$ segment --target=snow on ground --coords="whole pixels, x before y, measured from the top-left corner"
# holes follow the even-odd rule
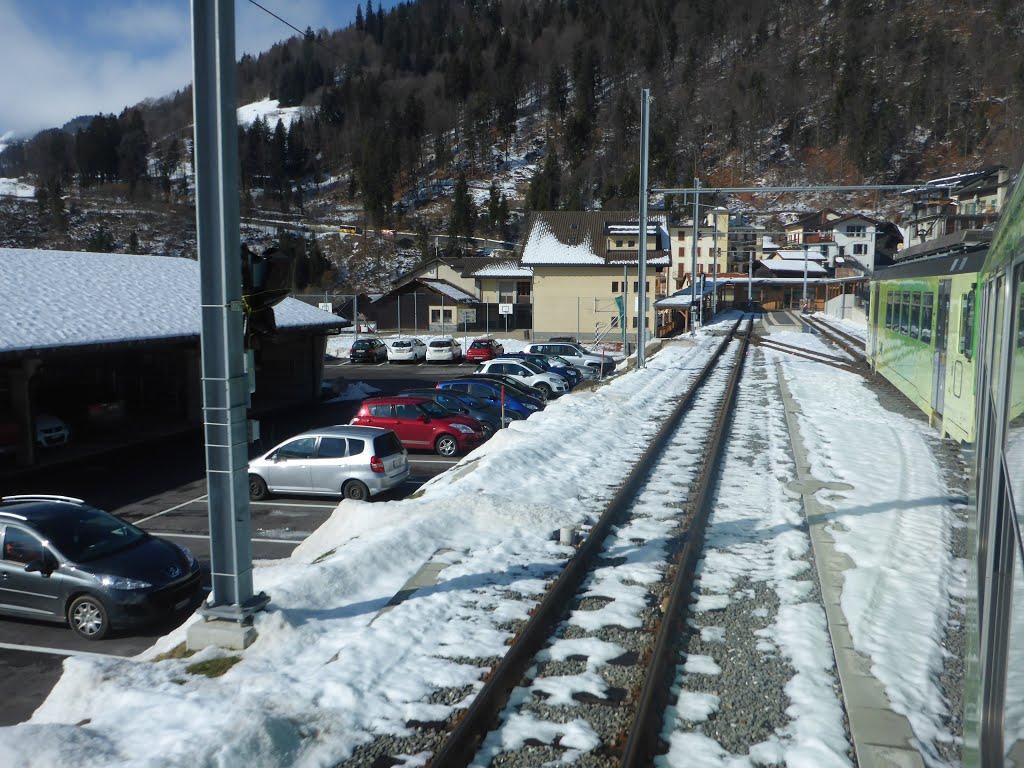
[[[839,551],[851,557],[854,567],[845,573],[841,603],[856,649],[870,658],[872,672],[882,683],[895,710],[909,718],[917,746],[932,766],[940,763],[931,745],[953,738],[942,724],[948,710],[937,682],[943,667],[943,638],[951,593],[964,593],[964,573],[951,558],[949,540],[955,521],[953,502],[928,443],[938,438],[926,425],[885,409],[861,378],[811,362],[800,361],[768,350],[765,354],[784,361],[781,368],[793,395],[800,405],[799,424],[816,480],[850,484],[852,491],[822,491],[824,501],[836,509],[829,530]],[[828,349],[813,333],[772,333],[773,340],[819,352]]]
[[[309,108],[299,106],[295,107],[279,107],[279,101],[268,98],[240,107],[237,111],[237,118],[240,125],[250,126],[254,122],[261,117],[265,120],[272,132],[279,120],[282,121],[286,130],[290,127],[292,123],[300,117],[304,117],[308,113]]]
[[[714,341],[701,332],[692,348],[674,344],[649,357],[647,369],[616,376],[605,386],[558,400],[525,422],[515,422],[409,499],[387,502],[341,502],[329,520],[285,560],[256,562],[254,588],[269,592],[273,602],[255,618],[259,638],[221,678],[189,673],[188,664],[233,654],[210,647],[189,659],[153,660],[185,640],[183,626],[134,659],[74,657],[65,660],[63,677],[29,722],[0,730],[0,751],[11,765],[47,766],[69,761],[81,766],[225,766],[336,765],[378,734],[408,734],[407,722],[444,720],[452,709],[429,699],[438,688],[478,688],[481,670],[456,659],[502,654],[508,637],[504,622],[522,618],[571,552],[551,535],[561,526],[582,524],[595,515],[657,428],[657,422]],[[946,552],[951,516],[945,489],[927,445],[931,435],[922,425],[884,410],[861,379],[835,369],[765,350],[780,367],[802,411],[800,422],[817,479],[847,482],[854,490],[826,496],[836,510],[831,533],[855,566],[847,573],[842,602],[857,648],[866,653],[895,706],[909,717],[922,752],[942,734],[943,703],[935,681],[942,664],[940,639],[955,571]],[[770,641],[786,651],[805,678],[790,685],[792,734],[833,733],[840,726],[832,692],[819,685],[820,651],[803,644],[803,626],[821,634],[820,620],[800,607],[797,592]],[[386,612],[382,610],[423,563],[431,559],[447,564],[434,587],[422,588]],[[782,550],[747,564],[784,589],[792,563]],[[794,506],[771,492],[762,526],[794,525]],[[710,558],[702,577],[720,584],[727,600],[731,558]],[[715,702],[690,696],[682,703],[694,719],[714,713]],[[780,342],[821,349],[812,334],[781,334]],[[783,460],[784,438],[771,420],[772,456]],[[709,765],[735,764],[709,748]],[[575,749],[588,748],[587,733],[573,735]],[[781,413],[781,403],[770,398],[763,407]],[[785,534],[772,547],[793,546]],[[694,672],[711,668],[694,658]]]
[[[17,179],[5,178],[0,178],[0,196],[9,196],[27,198],[35,197],[35,188],[31,185]]]

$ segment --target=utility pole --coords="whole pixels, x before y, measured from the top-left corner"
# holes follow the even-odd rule
[[[699,203],[701,183],[699,178],[695,178],[694,182],[693,205],[692,251],[691,263],[692,267],[691,276],[691,298],[696,300],[698,234],[699,224]],[[696,326],[693,321],[693,308],[691,302],[691,336],[695,336]]]
[[[807,246],[805,243],[804,248],[803,281],[803,291],[801,312],[805,314],[808,313],[808,308],[807,304],[808,300],[808,253]]]
[[[647,171],[650,93],[649,89],[641,89],[641,141],[639,207],[638,268],[638,282],[637,299],[638,303],[637,332],[638,345],[637,350],[637,369],[645,368],[646,324],[647,320],[646,297],[647,226]]]
[[[241,252],[239,238],[238,154],[235,91],[235,17],[233,0],[192,2],[193,82],[197,237],[200,271],[202,381],[210,537],[211,594],[201,612],[206,621],[192,624],[186,642],[193,651],[214,644],[242,650],[256,639],[251,618],[271,600],[266,594],[253,595],[251,524],[247,474],[248,454],[247,410],[249,397],[248,377],[245,370]]]

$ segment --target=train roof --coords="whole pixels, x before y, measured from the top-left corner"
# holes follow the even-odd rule
[[[1005,205],[1000,216],[989,257],[986,261],[985,268],[986,273],[991,274],[1014,260],[1024,248],[1024,173],[1019,173],[1017,183]]]
[[[988,243],[979,243],[968,246],[961,246],[913,259],[901,261],[891,266],[877,269],[873,279],[877,281],[920,277],[947,276],[975,273],[982,270],[989,248]]]

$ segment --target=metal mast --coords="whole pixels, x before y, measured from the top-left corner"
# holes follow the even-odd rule
[[[647,318],[646,303],[647,219],[647,181],[649,116],[650,94],[649,89],[641,89],[641,141],[639,207],[638,283],[637,300],[638,304],[637,319],[637,369],[645,368],[646,322]]]

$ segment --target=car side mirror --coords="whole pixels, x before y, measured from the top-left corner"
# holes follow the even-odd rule
[[[45,578],[48,578],[54,569],[43,559],[35,559],[27,563],[24,570],[29,573],[38,572]]]

